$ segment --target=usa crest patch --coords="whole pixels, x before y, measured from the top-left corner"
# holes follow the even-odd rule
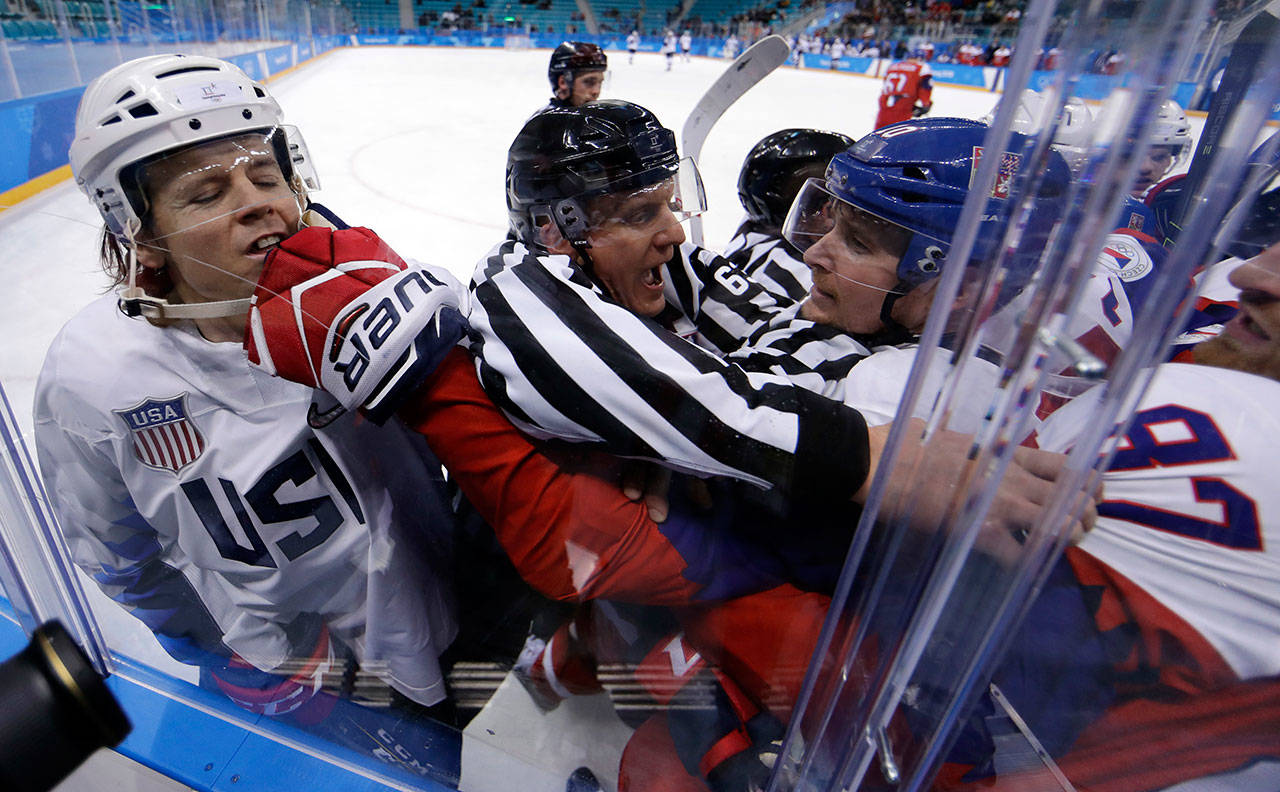
[[[114,411],[124,421],[132,436],[134,454],[143,464],[153,468],[177,473],[200,457],[206,447],[206,441],[194,422],[189,418],[185,393],[169,399],[148,399],[130,408]]]

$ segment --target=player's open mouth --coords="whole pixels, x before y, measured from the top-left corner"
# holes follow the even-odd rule
[[[249,247],[249,253],[253,254],[265,252],[279,244],[283,239],[282,235],[275,234],[271,234],[259,238],[252,243]]]
[[[655,267],[646,271],[642,277],[642,281],[645,286],[655,288],[663,286],[663,281],[660,267]]]

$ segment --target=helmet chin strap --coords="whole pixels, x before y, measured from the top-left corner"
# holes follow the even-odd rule
[[[893,290],[886,292],[881,308],[879,317],[883,325],[883,329],[874,334],[875,344],[894,346],[914,341],[917,336],[891,317],[892,310],[898,299],[904,295],[910,288],[910,284],[900,279]]]
[[[580,258],[580,263],[585,273],[589,279],[603,286],[597,279],[595,275],[594,263],[588,251],[591,246],[584,238],[577,240],[569,240],[571,245],[578,254]]]
[[[167,300],[150,296],[141,288],[137,286],[138,263],[136,253],[137,244],[136,237],[140,224],[135,220],[126,224],[123,234],[125,238],[128,264],[128,286],[119,293],[118,302],[121,311],[128,316],[162,320],[173,319],[198,319],[230,317],[248,313],[252,298],[246,298],[190,304],[170,304]]]
[[[122,311],[129,316],[141,316],[151,319],[200,319],[230,317],[244,314],[249,311],[252,300],[248,298],[187,304],[171,304],[162,298],[155,298],[145,294],[141,289],[131,288],[120,292],[119,303]]]

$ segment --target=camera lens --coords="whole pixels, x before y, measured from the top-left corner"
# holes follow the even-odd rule
[[[27,648],[0,664],[0,789],[22,792],[42,792],[56,785],[99,748],[117,745],[132,727],[102,678],[59,622],[51,621],[35,629]]]

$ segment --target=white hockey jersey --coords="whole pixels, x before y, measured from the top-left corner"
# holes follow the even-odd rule
[[[1241,680],[1280,674],[1280,500],[1275,473],[1280,457],[1280,421],[1275,412],[1280,400],[1280,382],[1250,374],[1205,366],[1171,363],[1160,366],[1106,474],[1097,524],[1079,546],[1146,591],[1209,642]],[[1038,445],[1051,451],[1070,448],[1082,424],[1090,421],[1097,394],[1089,392],[1057,411],[1039,432]]]
[[[209,343],[187,322],[165,329],[121,315],[112,294],[92,303],[65,326],[50,348],[36,389],[35,433],[44,480],[75,560],[113,598],[149,625],[167,651],[186,663],[205,664],[237,654],[261,670],[270,671],[312,646],[293,645],[298,622],[320,617],[333,635],[352,648],[361,664],[410,698],[430,706],[446,695],[437,658],[456,635],[448,567],[451,516],[439,485],[439,469],[419,436],[398,425],[374,427],[353,412],[315,431],[306,420],[314,391],[250,368],[239,343]]]

